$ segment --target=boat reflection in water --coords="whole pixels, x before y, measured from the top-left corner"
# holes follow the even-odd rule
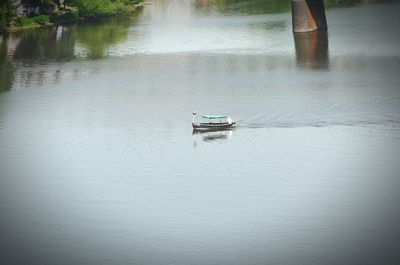
[[[193,146],[197,148],[197,141],[200,137],[203,142],[212,143],[222,143],[222,142],[231,138],[233,134],[233,129],[226,129],[228,130],[210,131],[203,131],[193,130]]]

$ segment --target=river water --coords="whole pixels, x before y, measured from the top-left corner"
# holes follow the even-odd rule
[[[327,1],[328,31],[292,35],[290,1],[174,1],[152,1],[134,18],[123,17],[16,33],[0,39],[0,264],[138,264],[165,265],[230,264],[400,264],[399,255],[400,217],[398,213],[400,178],[400,22],[398,1]],[[234,131],[193,134],[191,127],[193,110],[203,114],[228,114],[239,122]]]

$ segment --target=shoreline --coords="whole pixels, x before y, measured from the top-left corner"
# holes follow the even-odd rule
[[[49,22],[44,24],[35,24],[23,26],[19,26],[13,25],[6,27],[2,33],[0,30],[0,36],[23,31],[36,29],[41,28],[47,28],[62,24],[90,21],[105,19],[106,18],[110,18],[118,16],[132,16],[136,14],[138,10],[142,9],[145,5],[149,5],[151,2],[145,1],[133,5],[133,10],[128,13],[122,13],[109,15],[89,16],[79,16],[78,14],[76,18],[61,19],[53,22]],[[68,14],[73,14],[73,12],[68,12],[63,14],[63,15]],[[55,14],[55,13],[48,15],[50,16]],[[62,15],[58,15],[61,17]]]

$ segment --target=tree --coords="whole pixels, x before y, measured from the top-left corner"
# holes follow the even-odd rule
[[[11,0],[2,0],[0,4],[0,31],[3,31],[8,24],[12,21],[14,13],[14,6]]]
[[[53,1],[49,0],[22,0],[21,3],[22,4],[29,8],[39,8],[39,13],[41,13],[41,14],[48,10],[52,8],[54,8],[55,4]]]

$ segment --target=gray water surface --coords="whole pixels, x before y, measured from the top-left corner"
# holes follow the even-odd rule
[[[0,264],[149,264],[153,265],[228,264],[399,264],[400,220],[398,210],[400,179],[400,35],[398,30],[400,5],[397,1],[350,1],[344,2],[328,1],[327,17],[330,31],[292,35],[290,1],[155,1],[134,18],[116,18],[17,33],[0,39]],[[236,130],[201,134],[191,133],[192,110],[202,114],[230,114],[238,123]]]

